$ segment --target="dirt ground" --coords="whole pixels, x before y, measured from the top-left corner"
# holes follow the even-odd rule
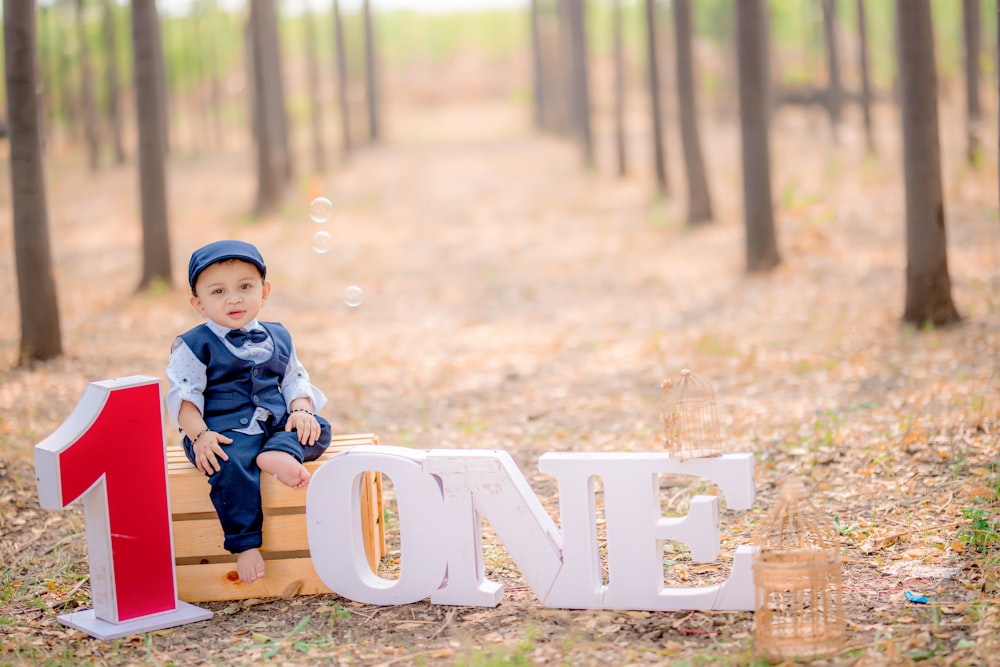
[[[300,174],[280,214],[253,221],[254,172],[243,153],[175,155],[170,172],[172,252],[178,285],[136,295],[140,269],[137,177],[130,168],[109,168],[91,176],[73,155],[52,165],[47,186],[66,356],[48,363],[17,367],[17,303],[7,188],[0,191],[0,289],[11,296],[0,304],[0,414],[1,664],[318,664],[349,665],[491,664],[747,664],[754,660],[752,612],[573,611],[542,608],[502,546],[486,530],[486,574],[509,587],[497,608],[364,605],[332,595],[211,603],[212,621],[105,643],[59,625],[54,615],[90,605],[82,512],[39,510],[33,479],[31,448],[65,420],[90,381],[135,374],[161,376],[173,336],[198,322],[182,287],[190,250],[207,241],[234,236],[259,244],[275,287],[264,317],[286,323],[315,382],[331,399],[325,414],[340,432],[378,432],[382,443],[424,448],[502,449],[511,453],[547,509],[558,518],[554,482],[538,472],[538,457],[548,451],[653,451],[661,448],[660,383],[687,366],[715,386],[722,437],[729,449],[756,453],[757,504],[747,512],[723,512],[723,551],[718,564],[693,564],[686,550],[666,547],[666,582],[690,586],[725,578],[735,547],[747,543],[775,501],[777,481],[794,474],[806,482],[816,506],[841,532],[847,645],[824,665],[994,664],[997,658],[1000,453],[1000,226],[997,222],[997,167],[991,151],[977,170],[962,164],[960,115],[945,113],[944,137],[949,260],[955,301],[965,320],[957,327],[919,332],[901,325],[905,258],[900,162],[892,108],[878,115],[879,152],[867,159],[853,118],[835,145],[822,118],[799,111],[778,114],[773,131],[775,199],[783,264],[767,276],[744,274],[737,125],[711,121],[704,128],[716,223],[696,231],[684,227],[684,180],[676,141],[668,147],[673,195],[657,200],[639,135],[633,137],[634,174],[615,177],[603,125],[599,126],[598,167],[585,170],[573,145],[531,131],[527,110],[507,103],[470,102],[410,108],[389,116],[385,144],[366,149],[319,180]],[[335,202],[332,221],[321,226],[308,219],[308,202],[321,193]],[[333,236],[332,251],[315,253],[311,237],[323,228]],[[351,284],[364,289],[360,307],[345,307],[342,291]],[[390,571],[400,556],[390,513]],[[681,513],[688,493],[663,490]],[[909,602],[905,592],[927,596],[928,605]]]

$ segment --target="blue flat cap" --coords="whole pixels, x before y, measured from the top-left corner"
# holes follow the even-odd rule
[[[208,266],[223,260],[237,259],[252,264],[258,268],[262,277],[266,277],[266,267],[261,255],[255,246],[246,242],[235,240],[221,240],[206,245],[193,252],[190,259],[188,273],[190,287],[193,290],[198,277]]]

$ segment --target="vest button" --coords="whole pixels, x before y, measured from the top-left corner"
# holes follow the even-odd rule
[[[249,419],[245,417],[240,419],[240,423],[243,425],[245,425],[249,423]]]
[[[255,368],[254,370],[253,368],[252,374],[254,377],[258,377],[259,375],[259,369]]]
[[[259,401],[259,395],[254,395],[252,399],[254,403],[258,403]]]

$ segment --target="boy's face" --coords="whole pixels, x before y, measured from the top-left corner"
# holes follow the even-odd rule
[[[209,318],[219,324],[233,329],[243,327],[257,317],[267,300],[271,287],[270,282],[263,279],[255,265],[239,260],[223,260],[209,266],[198,276],[190,303],[202,316]]]

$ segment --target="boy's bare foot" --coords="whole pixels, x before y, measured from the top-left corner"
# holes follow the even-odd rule
[[[253,548],[237,554],[237,572],[242,582],[249,584],[263,577],[265,573],[265,565],[260,549]]]
[[[264,472],[274,475],[285,485],[295,489],[300,489],[307,486],[311,476],[308,470],[292,456],[285,452],[272,450],[260,453],[256,459],[258,467]]]

